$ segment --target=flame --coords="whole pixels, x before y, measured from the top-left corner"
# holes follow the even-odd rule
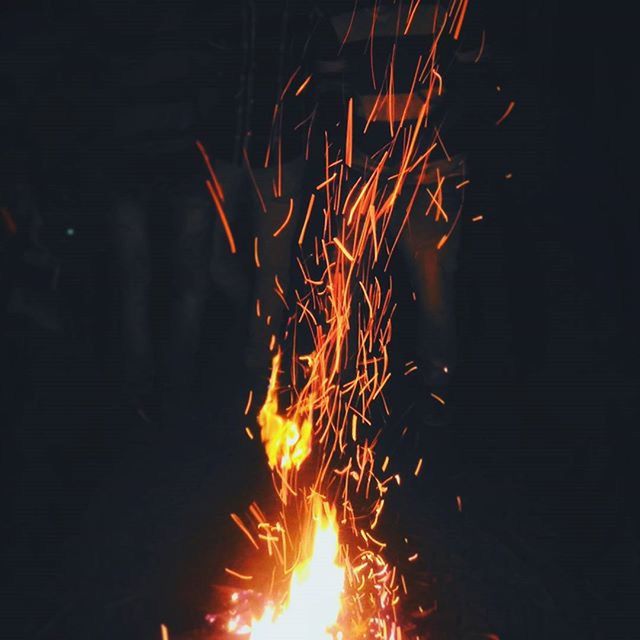
[[[258,416],[258,422],[261,428],[261,439],[264,444],[270,468],[274,469],[277,465],[281,470],[290,470],[293,466],[298,470],[311,451],[311,442],[312,428],[310,416],[302,420],[302,426],[298,425],[298,417],[288,418],[278,414],[278,399],[276,387],[281,356],[279,351],[273,358],[271,376],[267,396]]]
[[[324,175],[309,195],[297,242],[301,248],[296,259],[304,283],[289,306],[283,288],[276,278],[276,292],[290,313],[290,327],[281,338],[288,343],[290,392],[288,409],[280,413],[278,380],[282,356],[280,349],[274,356],[266,398],[257,418],[281,513],[275,524],[252,503],[248,525],[235,515],[231,517],[256,549],[268,553],[272,579],[267,589],[246,590],[254,596],[235,597],[227,632],[255,640],[340,640],[344,637],[402,640],[403,632],[396,607],[408,590],[404,575],[384,558],[387,543],[376,533],[389,489],[402,481],[387,455],[380,465],[376,449],[382,430],[372,409],[376,404],[390,416],[385,390],[391,375],[389,348],[394,311],[392,275],[386,270],[411,217],[430,216],[444,227],[437,249],[444,247],[459,222],[461,207],[450,221],[442,196],[444,182],[459,173],[441,174],[440,167],[454,166],[437,127],[429,140],[431,101],[442,93],[443,82],[436,50],[446,31],[457,40],[469,0],[451,0],[445,10],[434,10],[432,45],[416,58],[409,94],[394,91],[395,44],[383,84],[376,88],[372,44],[370,49],[374,99],[363,134],[373,121],[389,121],[389,140],[374,154],[354,154],[354,97],[349,97],[343,130],[344,145],[324,131]],[[406,16],[405,36],[417,15],[419,0],[412,0]],[[264,213],[267,209],[244,151],[244,160]],[[275,598],[281,576],[290,576],[286,598]],[[289,213],[273,235],[277,236],[290,223],[295,203],[290,199]],[[339,506],[343,545],[339,546],[336,507],[329,508],[326,500]],[[213,176],[210,187],[216,205],[222,201]],[[248,583],[254,577],[227,569],[228,574]],[[301,333],[313,355],[299,354]],[[323,222],[322,231],[308,237],[317,226],[311,223],[311,216]],[[302,475],[297,473],[313,449],[315,454]],[[431,154],[439,147],[447,162],[431,159]],[[373,10],[370,40],[373,44],[377,10]],[[419,476],[424,462],[420,457],[412,474]],[[306,526],[300,531],[300,513],[307,514]],[[298,73],[297,69],[287,82],[286,92]],[[415,551],[406,560],[411,563],[419,559]],[[309,118],[308,140],[316,110]],[[260,266],[257,243],[254,262]],[[406,376],[417,369],[416,365],[407,368]],[[256,301],[256,313],[260,317],[260,300]],[[255,608],[255,594],[262,604]],[[509,116],[511,106],[499,121]],[[302,93],[308,79],[297,90]]]
[[[273,605],[267,606],[262,617],[253,623],[250,636],[251,640],[299,640],[302,636],[306,640],[331,640],[341,635],[334,631],[341,608],[341,601],[345,578],[345,568],[339,564],[339,553],[338,530],[334,509],[329,509],[326,503],[317,498],[314,504],[312,551],[309,558],[297,565],[292,574],[288,600],[284,606],[279,609]]]

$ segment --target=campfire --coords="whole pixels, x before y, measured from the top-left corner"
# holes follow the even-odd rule
[[[295,292],[288,329],[281,344],[272,346],[274,353],[267,397],[258,414],[258,427],[280,507],[277,515],[268,517],[253,503],[245,517],[231,516],[261,559],[254,572],[229,565],[226,570],[235,587],[225,613],[211,618],[211,624],[223,625],[226,636],[260,640],[353,640],[368,638],[399,640],[410,637],[404,631],[399,607],[408,590],[406,579],[385,557],[386,542],[377,534],[390,488],[400,486],[402,481],[388,457],[380,458],[375,453],[381,434],[380,420],[373,416],[391,414],[384,391],[391,376],[389,354],[394,309],[393,280],[387,269],[412,210],[419,189],[426,189],[424,178],[431,171],[430,155],[441,142],[436,131],[432,145],[424,145],[432,100],[442,91],[443,80],[435,50],[443,33],[457,38],[466,10],[467,0],[458,0],[435,16],[433,46],[415,61],[413,89],[406,102],[416,116],[406,122],[404,116],[390,119],[389,143],[376,154],[364,173],[353,171],[354,101],[349,99],[339,141],[326,139],[323,175],[305,202],[299,204],[304,215],[298,240],[301,251],[297,262],[305,287]],[[444,247],[458,220],[443,210],[442,187],[445,179],[436,172],[436,181],[429,189],[429,209],[414,214],[441,217],[449,222],[437,248]],[[392,81],[381,84],[371,116],[395,102]],[[419,2],[413,1],[405,25],[399,25],[398,37],[408,30]],[[322,220],[322,232],[313,238],[309,231],[311,218]],[[218,197],[214,198],[234,251],[233,239]],[[211,192],[219,183],[211,166]],[[423,460],[417,460],[414,474],[419,474]],[[388,76],[393,78],[393,59],[389,63]],[[396,206],[402,194],[407,207]],[[313,346],[300,352],[302,343]]]
[[[316,497],[313,507],[313,522],[310,533],[310,556],[300,561],[292,571],[289,589],[285,602],[280,605],[268,603],[260,617],[251,621],[248,625],[240,624],[239,617],[233,617],[229,623],[229,631],[238,634],[247,634],[254,640],[281,640],[300,637],[300,630],[304,628],[305,638],[312,640],[324,640],[335,636],[333,630],[337,630],[345,579],[345,568],[339,564],[340,549],[338,539],[338,527],[334,511],[329,510],[327,503]]]

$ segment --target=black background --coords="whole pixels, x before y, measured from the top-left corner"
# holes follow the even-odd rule
[[[517,104],[500,128],[474,136],[473,145],[483,150],[470,205],[484,220],[464,227],[458,291],[461,366],[456,386],[456,414],[450,432],[421,439],[427,462],[423,477],[407,490],[403,504],[424,513],[423,543],[446,556],[437,569],[462,583],[458,614],[481,594],[485,628],[503,638],[638,638],[635,580],[638,570],[637,456],[638,432],[638,210],[635,198],[635,47],[630,8],[555,1],[479,2],[494,57],[488,83],[502,86],[496,105]],[[57,308],[61,325],[53,332],[16,320],[4,322],[2,340],[2,520],[7,540],[3,547],[2,637],[12,638],[156,638],[161,620],[177,629],[197,626],[209,603],[210,587],[238,546],[226,514],[245,508],[263,477],[261,452],[242,441],[242,425],[231,424],[224,400],[241,386],[232,365],[242,337],[230,306],[215,290],[210,298],[202,357],[202,390],[188,406],[171,406],[173,428],[156,436],[140,432],[119,401],[117,304],[104,199],[86,158],[91,142],[92,30],[97,19],[88,3],[3,0],[0,13],[2,82],[13,82],[28,140],[36,151],[30,164],[47,245],[62,263]],[[463,626],[444,596],[440,637],[454,637]],[[462,514],[456,509],[456,495],[463,498]]]

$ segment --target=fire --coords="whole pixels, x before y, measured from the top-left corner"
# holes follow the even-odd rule
[[[271,604],[267,606],[262,617],[253,623],[250,635],[251,640],[298,640],[303,637],[307,640],[328,640],[341,637],[335,629],[341,609],[342,594],[345,581],[345,570],[339,561],[340,550],[338,538],[338,529],[335,516],[335,509],[329,509],[327,505],[318,498],[314,506],[312,541],[312,550],[309,558],[299,563],[293,570],[288,598],[282,608]]]
[[[311,452],[311,443],[312,427],[310,415],[302,420],[303,425],[299,426],[296,416],[289,418],[279,415],[278,408],[277,382],[281,356],[279,351],[274,357],[267,396],[258,416],[258,422],[261,428],[261,438],[264,443],[269,465],[273,470],[276,466],[283,470],[298,469]]]
[[[272,577],[270,583],[235,594],[227,632],[254,640],[341,640],[345,637],[402,640],[404,633],[397,606],[408,590],[403,574],[383,557],[388,543],[380,539],[378,526],[390,486],[401,484],[401,475],[391,468],[388,455],[380,465],[376,449],[381,432],[374,404],[390,415],[384,391],[391,375],[389,349],[394,311],[392,275],[386,270],[411,216],[430,216],[448,226],[436,248],[441,249],[454,231],[461,212],[449,220],[442,198],[443,176],[431,166],[431,152],[438,147],[449,157],[437,129],[430,145],[423,139],[430,119],[430,100],[441,93],[443,83],[435,51],[446,30],[457,40],[469,0],[452,0],[447,11],[434,21],[432,47],[417,57],[412,88],[408,95],[393,92],[393,55],[388,70],[389,83],[380,87],[369,121],[382,109],[389,112],[390,135],[388,143],[372,155],[364,170],[354,168],[354,100],[348,101],[343,143],[336,144],[325,131],[325,174],[309,196],[297,243],[309,247],[296,258],[304,285],[292,294],[291,329],[282,339],[288,341],[290,392],[288,409],[280,411],[278,380],[283,352],[274,355],[266,399],[258,415],[262,441],[280,504],[276,522],[264,515],[255,503],[250,507],[248,524],[233,513],[232,519],[257,550],[267,555]],[[212,167],[209,187],[224,225],[222,199],[217,191]],[[311,215],[321,216],[323,230],[309,239]],[[300,333],[312,344],[312,355],[300,355]],[[405,35],[418,12],[419,0],[408,10]],[[254,577],[226,569],[248,587]],[[273,236],[289,225],[294,206],[292,199],[287,216]],[[399,98],[405,105],[400,120],[393,113]],[[276,277],[276,291],[289,310],[284,293]],[[418,477],[424,464],[421,457],[412,472]],[[419,554],[412,553],[407,562],[416,562]],[[260,268],[257,242],[254,262]],[[302,93],[310,78],[297,89]]]

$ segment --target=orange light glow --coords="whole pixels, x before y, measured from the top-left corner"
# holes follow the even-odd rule
[[[273,469],[277,467],[284,470],[288,470],[294,468],[298,469],[311,452],[311,442],[312,428],[310,415],[304,418],[299,425],[296,416],[289,418],[279,415],[277,385],[281,354],[277,353],[273,359],[270,381],[265,402],[258,416],[258,422],[261,428],[261,438],[264,443],[269,465]]]
[[[345,569],[339,562],[339,545],[335,509],[330,509],[318,497],[314,506],[312,539],[312,548],[310,556],[295,567],[292,573],[289,594],[283,606],[279,607],[273,604],[269,604],[260,618],[253,621],[249,636],[252,640],[332,640],[336,637],[333,632],[341,609],[341,601],[345,580]]]

